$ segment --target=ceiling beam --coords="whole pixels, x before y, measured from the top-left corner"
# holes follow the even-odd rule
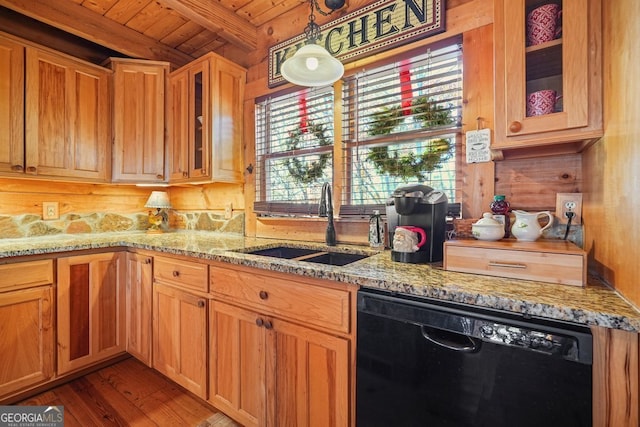
[[[236,14],[222,6],[217,1],[205,0],[159,0],[160,3],[173,9],[181,15],[190,20],[217,34],[221,38],[247,51],[255,50],[257,46],[257,28],[252,24]]]
[[[132,57],[166,61],[178,66],[184,65],[194,59],[194,58],[127,27],[122,25],[71,1],[31,0],[0,0],[0,5],[37,20],[100,45]]]

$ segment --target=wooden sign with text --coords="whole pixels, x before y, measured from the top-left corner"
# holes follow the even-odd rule
[[[344,63],[348,63],[358,58],[370,55],[445,31],[445,0],[380,0],[321,26],[321,36],[318,42],[332,55]],[[294,55],[298,48],[302,47],[306,43],[304,32],[297,36],[277,44],[269,48],[268,68],[269,67],[268,85],[271,89],[286,82],[279,72],[284,61]]]

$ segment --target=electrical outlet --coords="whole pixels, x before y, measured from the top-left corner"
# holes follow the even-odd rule
[[[50,220],[59,219],[59,206],[58,202],[43,202],[43,220]]]
[[[567,224],[568,218],[566,214],[570,211],[574,213],[571,223],[573,225],[579,225],[582,221],[581,212],[582,214],[582,193],[557,193],[556,206],[556,216],[560,224]]]
[[[226,219],[231,219],[232,217],[232,202],[231,204],[230,202],[225,204],[224,213],[225,220]]]

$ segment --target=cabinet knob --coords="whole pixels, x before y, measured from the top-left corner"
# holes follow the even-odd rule
[[[265,291],[260,291],[259,294],[260,299],[264,300],[268,299],[268,293]]]
[[[33,166],[30,166],[26,168],[26,172],[30,173],[34,173],[34,175],[37,171],[37,168]]]
[[[205,301],[201,300],[199,300],[197,304],[198,307],[201,308],[205,307]]]
[[[256,322],[256,325],[260,327],[264,325],[264,320],[261,318],[257,318],[255,324]]]
[[[12,171],[16,171],[19,172],[23,171],[23,166],[21,165],[13,165],[11,168]]]
[[[158,174],[157,173],[156,178],[162,180],[164,177],[164,175],[162,174]]]
[[[188,176],[188,174],[185,170],[182,174],[184,178],[187,178]]]
[[[271,330],[273,327],[273,325],[271,321],[267,320],[264,323],[264,327],[269,330]]]
[[[516,133],[522,130],[522,123],[518,121],[515,121],[510,124],[509,129],[511,132]]]
[[[175,270],[172,273],[173,277],[177,277],[175,278],[179,277],[180,273],[179,271]]]
[[[151,258],[147,258],[144,260],[144,264],[151,264]]]

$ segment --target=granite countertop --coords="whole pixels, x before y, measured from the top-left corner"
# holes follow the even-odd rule
[[[60,235],[34,238],[0,239],[0,260],[18,256],[59,253],[78,250],[122,247],[146,249],[164,253],[182,255],[310,277],[321,278],[368,287],[456,302],[533,316],[630,331],[640,333],[640,311],[613,290],[594,277],[589,277],[587,287],[580,287],[445,271],[440,264],[408,264],[393,262],[389,251],[376,251],[367,247],[340,245],[330,249],[336,251],[373,254],[368,258],[340,267],[247,254],[242,251],[278,246],[284,243],[293,246],[326,249],[325,245],[269,239],[249,238],[240,235],[199,231],[182,231],[149,236],[143,232],[66,235]]]

